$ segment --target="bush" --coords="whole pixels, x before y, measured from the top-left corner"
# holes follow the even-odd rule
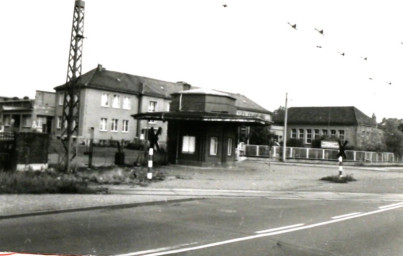
[[[348,175],[340,177],[339,175],[335,175],[333,176],[329,176],[321,178],[320,180],[327,181],[335,183],[345,183],[353,181],[357,181],[356,180],[352,175]]]
[[[79,178],[98,185],[106,185],[110,184],[117,185],[122,184],[141,185],[145,182],[151,181],[147,179],[148,168],[142,167],[128,168],[130,167],[101,167],[99,168],[87,169],[79,170],[76,175]],[[161,172],[154,168],[152,181],[159,181],[165,179],[165,175]]]
[[[127,144],[126,147],[127,149],[138,150],[145,150],[147,147],[148,146],[146,141],[136,140],[134,140],[134,141]]]
[[[297,139],[291,138],[293,139],[289,139],[286,144],[287,144],[288,147],[304,147],[304,143],[302,139]]]
[[[23,194],[27,193],[36,194],[61,193],[90,194],[100,192],[95,189],[89,188],[87,182],[76,178],[70,175],[60,175],[50,172],[26,171],[28,172],[4,172],[0,173],[0,194],[16,194],[18,193]]]

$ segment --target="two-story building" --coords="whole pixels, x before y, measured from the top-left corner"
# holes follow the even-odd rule
[[[100,65],[98,67],[82,75],[78,78],[77,85],[80,89],[79,136],[79,140],[89,141],[93,135],[95,142],[103,143],[109,140],[120,141],[131,141],[135,138],[144,138],[145,133],[150,127],[162,128],[161,143],[164,144],[166,136],[166,124],[158,121],[149,120],[151,121],[133,120],[130,115],[136,113],[163,111],[168,111],[171,99],[170,95],[174,92],[189,89],[191,85],[181,82],[175,83],[163,81],[155,79],[107,70]],[[55,88],[56,92],[56,134],[60,136],[62,125],[62,115],[65,84]]]

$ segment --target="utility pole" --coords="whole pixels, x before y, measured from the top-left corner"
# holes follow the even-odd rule
[[[287,106],[288,100],[288,93],[286,93],[285,106],[285,113],[284,122],[283,139],[283,160],[285,163],[286,159],[286,150],[287,132],[287,128],[288,110]]]
[[[81,0],[75,0],[71,37],[67,74],[66,85],[64,92],[64,97],[62,119],[62,129],[61,138],[65,151],[65,155],[60,160],[59,164],[66,172],[70,172],[73,159],[75,158],[76,154],[78,139],[79,116],[80,96],[80,89],[77,84],[77,79],[80,77],[82,69],[82,59],[84,32],[84,16],[85,2]],[[75,141],[73,140],[73,136],[77,137]]]

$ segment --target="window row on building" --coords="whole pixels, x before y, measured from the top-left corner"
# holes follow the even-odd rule
[[[295,129],[291,129],[291,131],[290,138],[294,139],[298,139],[302,140],[306,143],[311,143],[313,139],[318,139],[322,136],[336,137],[342,140],[346,139],[345,138],[345,131],[343,130],[329,129],[331,130],[325,129],[299,129],[293,128]]]
[[[193,154],[195,153],[196,145],[196,137],[194,136],[183,136],[182,143],[182,148],[181,152],[184,154]],[[217,156],[218,152],[218,148],[219,142],[218,137],[210,137],[209,150],[209,155],[212,156]],[[227,138],[227,156],[231,156],[233,152],[233,139],[231,138]]]
[[[116,94],[103,93],[101,97],[101,106],[104,107],[120,108],[130,110],[131,108],[131,99],[129,96],[125,96],[121,97],[120,95]]]
[[[117,132],[119,131],[124,132],[128,132],[129,130],[129,120],[123,120],[119,121],[119,119],[111,119],[111,121],[108,125],[108,118],[101,118],[100,121],[100,125],[99,130],[102,131],[108,131],[108,126],[110,127],[110,131],[113,132]]]
[[[101,98],[101,106],[104,107],[110,107],[120,109],[120,108],[128,110],[132,109],[131,108],[131,97],[129,96],[122,96],[118,94],[104,93],[102,93]],[[59,92],[58,97],[58,104],[59,106],[63,106],[64,100],[64,94]]]

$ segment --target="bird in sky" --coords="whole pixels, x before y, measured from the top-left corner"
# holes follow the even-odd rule
[[[316,28],[314,29],[320,33],[320,34],[324,35],[324,33],[323,29],[321,30],[320,30]]]
[[[339,52],[340,55],[345,56],[345,53],[343,52]]]
[[[322,48],[323,47],[319,45],[315,46],[318,48]]]
[[[393,83],[391,82],[386,82],[390,85]]]
[[[297,24],[292,24],[288,22],[288,23],[292,28],[297,29]]]
[[[225,4],[221,5],[225,8],[227,7],[227,4]]]
[[[364,60],[367,61],[368,58],[366,57],[360,57]]]
[[[370,76],[369,80],[373,80],[372,76],[371,78]]]

